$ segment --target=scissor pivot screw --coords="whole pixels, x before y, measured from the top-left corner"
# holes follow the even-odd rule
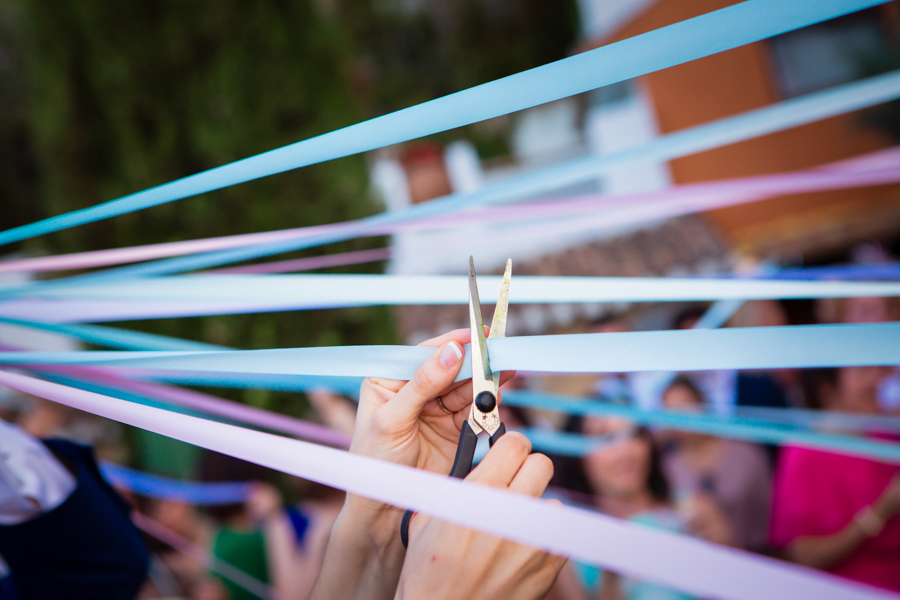
[[[480,412],[485,413],[493,411],[497,403],[495,395],[492,393],[487,391],[483,391],[476,396],[475,401],[475,406]]]

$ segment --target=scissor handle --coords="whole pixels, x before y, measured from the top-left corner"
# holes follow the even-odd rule
[[[463,479],[471,472],[477,443],[477,435],[466,420],[461,429],[457,450],[455,457],[453,466],[449,475],[451,477]]]
[[[489,437],[489,443],[490,447],[494,447],[493,446],[497,440],[506,433],[505,424],[501,422],[499,427],[495,433]]]
[[[449,476],[462,479],[468,475],[472,468],[477,441],[477,435],[466,420],[461,429],[457,450],[452,468]],[[403,516],[400,529],[401,538],[404,548],[408,548],[409,534],[409,525],[414,512],[407,509]],[[506,431],[502,424],[500,429],[491,438],[490,445]]]

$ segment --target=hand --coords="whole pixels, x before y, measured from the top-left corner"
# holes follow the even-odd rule
[[[461,428],[467,417],[473,394],[471,380],[454,382],[462,363],[462,345],[470,341],[469,329],[460,329],[420,344],[437,349],[409,382],[368,377],[362,384],[356,426],[350,448],[351,452],[447,475],[453,463]],[[363,515],[369,535],[379,543],[399,543],[399,526],[403,510],[349,494],[344,510],[351,509],[358,515]],[[513,377],[515,372],[501,373],[501,383]]]
[[[694,496],[692,503],[693,507],[692,515],[688,521],[688,528],[696,535],[710,542],[731,546],[736,546],[736,540],[731,527],[724,513],[713,497],[708,494],[700,492]]]
[[[886,521],[892,518],[900,513],[900,474],[895,474],[888,486],[875,503],[874,502],[873,508],[882,519]]]
[[[350,451],[362,455],[449,475],[461,428],[467,417],[466,410],[472,402],[472,381],[454,382],[462,363],[462,345],[470,341],[470,330],[457,330],[420,345],[438,348],[409,382],[371,378],[364,380],[361,390],[355,428]],[[311,600],[363,598],[370,600],[385,600],[394,596],[406,552],[402,545],[399,533],[403,510],[349,493],[333,529]],[[503,373],[500,381],[507,381],[515,373]]]
[[[483,533],[417,514],[411,523],[409,552],[404,563],[396,598],[423,598],[449,600],[499,599],[503,598],[532,599],[542,598],[550,589],[566,562],[564,558]],[[545,455],[530,454],[531,444],[525,436],[511,431],[500,439],[465,480],[535,497],[542,496],[553,474],[553,464]]]

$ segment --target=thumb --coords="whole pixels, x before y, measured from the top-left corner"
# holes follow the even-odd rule
[[[413,421],[418,418],[426,403],[435,399],[445,390],[452,385],[462,365],[464,354],[462,348],[458,342],[450,341],[440,347],[417,371],[411,380],[384,406],[383,410],[400,423]]]

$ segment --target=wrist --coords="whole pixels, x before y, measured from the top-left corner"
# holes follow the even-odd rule
[[[399,549],[402,558],[404,551],[400,538],[400,528],[403,511],[395,507],[357,495],[348,493],[344,504],[335,526],[336,531],[340,529],[341,534],[348,540],[354,540],[357,545],[364,546],[371,551],[382,555],[394,553]]]

